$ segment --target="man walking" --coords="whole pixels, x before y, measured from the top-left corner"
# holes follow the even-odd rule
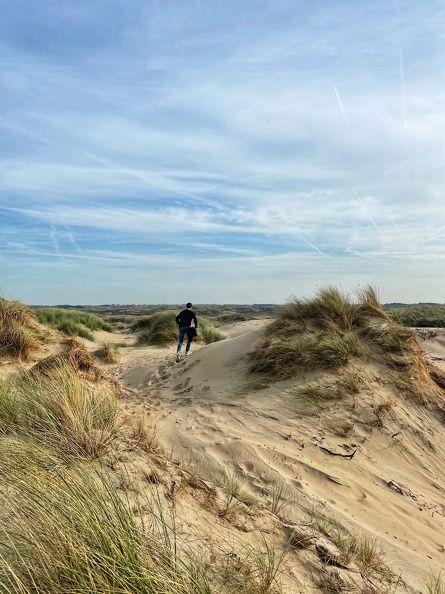
[[[198,323],[196,315],[192,310],[192,303],[188,302],[186,305],[186,309],[182,310],[176,317],[176,322],[179,327],[179,340],[177,350],[176,360],[179,361],[180,357],[180,353],[183,343],[185,335],[187,335],[186,354],[187,356],[191,353],[190,349],[193,339],[197,334]],[[194,323],[194,327],[192,327],[192,320]]]

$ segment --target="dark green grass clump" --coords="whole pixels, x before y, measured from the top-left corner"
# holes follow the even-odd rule
[[[94,341],[94,337],[92,332],[101,330],[109,332],[113,332],[113,326],[98,316],[93,314],[72,310],[66,310],[58,308],[51,308],[39,308],[35,310],[36,315],[41,324],[45,324],[57,329],[67,336],[73,337],[78,336],[89,340]]]
[[[0,298],[0,356],[7,356],[27,361],[31,355],[46,339],[44,334],[33,311],[28,307],[19,301],[12,301]]]
[[[445,328],[445,306],[440,306],[420,305],[403,308],[395,308],[386,310],[388,315],[397,323],[408,327]]]
[[[403,353],[409,350],[409,340],[412,335],[411,331],[397,324],[385,313],[380,304],[375,290],[368,286],[356,291],[356,302],[351,302],[350,298],[334,287],[321,288],[313,299],[300,300],[295,298],[281,309],[277,318],[267,329],[265,335],[253,353],[251,371],[269,374],[279,379],[289,378],[305,371],[318,368],[337,369],[347,364],[352,358],[366,358],[371,346],[377,347],[386,352]]]
[[[178,327],[175,319],[177,314],[173,311],[165,311],[156,313],[148,317],[137,320],[131,327],[132,332],[141,331],[137,341],[137,345],[165,346],[177,342],[178,338]],[[199,317],[199,336],[196,340],[208,344],[225,339],[226,337],[216,326],[207,320]]]

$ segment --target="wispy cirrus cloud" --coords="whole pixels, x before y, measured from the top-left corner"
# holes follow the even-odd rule
[[[2,222],[0,259],[6,266],[2,290],[14,297],[37,301],[115,302],[124,268],[127,301],[183,301],[179,276],[190,266],[199,271],[195,301],[253,300],[280,301],[296,290],[307,291],[318,283],[383,282],[390,300],[443,300],[441,264],[444,256],[445,120],[443,115],[445,55],[441,27],[445,11],[442,1],[359,4],[350,0],[317,0],[310,6],[288,0],[228,1],[217,6],[200,2],[147,3],[137,0],[123,5],[112,0],[80,0],[69,5],[38,0],[33,4],[0,2],[2,11],[0,52],[0,215]],[[137,293],[143,275],[150,276],[145,295]],[[236,275],[246,281],[245,290],[233,280]],[[24,275],[13,274],[19,264]]]

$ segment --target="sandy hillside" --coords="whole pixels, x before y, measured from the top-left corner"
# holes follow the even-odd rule
[[[409,592],[425,592],[425,579],[430,573],[438,574],[445,564],[445,427],[444,420],[433,407],[394,397],[382,369],[376,363],[365,370],[369,381],[349,408],[336,401],[321,411],[310,407],[297,394],[299,385],[320,379],[319,374],[273,383],[261,389],[253,389],[247,376],[247,356],[253,349],[265,322],[253,321],[222,328],[230,337],[225,341],[195,348],[191,355],[175,362],[174,348],[123,348],[121,363],[106,367],[126,388],[123,406],[128,417],[145,408],[160,433],[164,448],[172,457],[211,479],[233,470],[243,481],[245,489],[267,509],[280,486],[286,496],[298,503],[294,508],[316,508],[352,530],[362,530],[385,551],[385,558],[396,575],[401,575]],[[185,538],[207,529],[212,520],[185,506],[182,526]],[[445,360],[445,334],[438,330],[436,334],[420,341],[430,359],[441,365]],[[304,550],[286,561],[286,571],[300,578],[310,558]],[[272,542],[284,539],[276,524],[269,525],[264,515],[263,520]],[[296,522],[299,513],[290,505],[282,516],[282,524]],[[252,538],[258,538],[259,522],[252,526]],[[222,534],[228,527],[218,520]],[[393,591],[404,591],[399,583]]]
[[[175,510],[177,534],[198,551],[208,551],[209,563],[218,556],[237,560],[246,546],[270,546],[278,557],[287,550],[279,568],[285,593],[354,591],[370,594],[389,592],[429,593],[425,585],[429,575],[439,575],[445,565],[445,415],[439,406],[423,405],[393,392],[394,372],[381,361],[371,361],[359,371],[364,380],[358,394],[348,403],[336,400],[319,407],[301,397],[300,387],[314,382],[329,385],[334,375],[314,371],[301,378],[271,383],[247,374],[249,357],[267,322],[255,320],[221,328],[230,338],[207,346],[194,345],[192,354],[176,362],[175,347],[133,347],[134,335],[96,333],[95,342],[81,341],[92,353],[102,341],[128,345],[120,348],[121,362],[102,366],[107,374],[119,380],[123,385],[122,414],[127,426],[145,411],[170,462],[160,462],[125,447],[109,464],[129,491],[145,492],[156,483]],[[363,540],[385,563],[367,573],[353,560],[347,568],[335,562],[337,552],[334,535],[343,534],[343,527]],[[445,368],[445,330],[418,332],[427,359]],[[230,483],[230,477],[237,477],[236,499],[221,498],[221,485]],[[327,590],[313,577],[320,573],[344,588]],[[40,352],[39,359],[61,348],[57,341]],[[299,546],[287,547],[290,536],[300,534]],[[382,587],[385,575],[384,566],[391,575]],[[328,561],[323,555],[330,550]],[[213,486],[219,485],[219,496]]]

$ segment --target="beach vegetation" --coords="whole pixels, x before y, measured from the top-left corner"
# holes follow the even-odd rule
[[[135,321],[131,328],[131,332],[139,332],[137,343],[138,346],[167,346],[178,341],[178,327],[176,323],[176,317],[177,313],[174,311],[164,311],[155,313],[150,316],[141,318]],[[198,337],[193,340],[200,341],[205,344],[216,342],[227,338],[217,327],[214,323],[200,317],[199,322]]]
[[[433,305],[422,304],[418,305],[399,308],[390,308],[385,310],[389,317],[396,322],[404,326],[415,328],[445,328],[445,305]]]
[[[355,290],[353,300],[335,287],[320,288],[313,299],[293,299],[279,310],[277,317],[266,329],[250,356],[250,373],[260,373],[263,377],[281,380],[303,376],[309,371],[323,369],[340,372],[336,387],[329,390],[311,385],[306,387],[305,397],[315,402],[326,398],[358,393],[364,384],[357,370],[365,362],[376,356],[384,356],[388,366],[399,368],[409,378],[402,380],[410,385],[404,391],[418,395],[422,403],[434,399],[443,399],[440,377],[437,381],[433,378],[440,375],[426,364],[412,330],[393,321],[380,304],[377,290],[369,285]]]
[[[94,314],[76,310],[66,310],[61,308],[45,307],[34,309],[35,314],[40,323],[56,329],[63,333],[65,336],[74,337],[78,336],[94,342],[94,331],[100,331],[113,332],[113,326],[109,323],[105,321],[99,316]]]
[[[94,351],[94,355],[101,359],[106,363],[113,364],[119,363],[121,359],[118,346],[112,343],[103,343],[98,350]]]
[[[438,573],[429,575],[426,581],[426,594],[445,594],[445,574],[443,570]]]
[[[36,316],[31,309],[19,301],[13,301],[0,298],[0,357],[9,357],[24,361],[28,361],[36,350],[48,339],[48,335],[40,325]]]
[[[30,451],[18,446],[16,452],[9,446],[9,454],[21,461],[16,472],[11,462],[6,475],[3,465],[0,471],[1,530],[0,553],[2,564],[0,575],[0,590],[9,594],[87,594],[103,592],[131,592],[145,594],[209,594],[211,590],[206,578],[191,558],[182,561],[175,551],[175,539],[171,537],[171,529],[153,508],[146,510],[147,520],[144,527],[137,524],[130,506],[121,498],[113,481],[100,466],[73,465],[57,453],[46,452],[35,444],[29,444]]]
[[[40,440],[75,458],[96,458],[104,454],[116,438],[119,430],[117,400],[115,392],[106,383],[94,384],[82,378],[71,367],[65,366],[53,370],[49,375],[23,371],[11,377],[0,379],[0,435],[22,435],[27,439]]]

